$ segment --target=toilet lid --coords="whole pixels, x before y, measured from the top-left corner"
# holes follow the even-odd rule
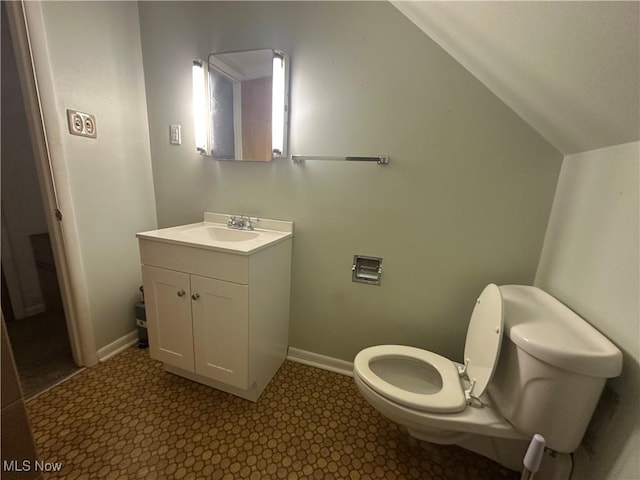
[[[495,371],[501,348],[504,321],[502,296],[499,288],[494,284],[488,284],[477,300],[472,314],[467,333],[464,352],[464,362],[468,363],[467,374],[470,381],[476,380],[471,395],[479,398],[485,390]]]

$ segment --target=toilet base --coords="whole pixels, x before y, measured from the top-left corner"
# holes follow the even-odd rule
[[[463,429],[479,428],[479,424],[474,424],[470,417],[465,423],[455,423],[451,419],[461,414],[447,414],[447,424],[461,429],[432,427],[429,422],[434,423],[438,419],[427,419],[417,413],[408,412],[402,407],[392,403],[371,389],[355,374],[354,379],[357,387],[368,402],[383,415],[392,421],[407,428],[409,435],[420,441],[443,445],[456,445],[484,456],[512,470],[522,471],[524,456],[529,445],[530,437],[512,428],[507,429],[491,424],[482,424],[483,431],[459,431]],[[562,453],[549,454],[545,453],[543,457],[537,478],[548,480],[569,480],[572,472],[572,460],[570,454]]]
[[[409,435],[421,442],[425,446],[423,442],[444,445],[456,445],[484,456],[511,470],[522,471],[523,467],[523,459],[529,444],[528,441],[485,436],[471,433],[424,428],[419,431],[414,429],[408,429]],[[542,479],[549,480],[570,480],[573,464],[570,454],[551,452],[545,452],[537,476]]]

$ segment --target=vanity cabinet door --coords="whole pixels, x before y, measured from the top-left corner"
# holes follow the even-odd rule
[[[191,280],[195,365],[195,373],[238,388],[245,389],[249,387],[248,362],[248,286],[192,275]]]
[[[150,353],[151,357],[170,365],[190,371],[194,371],[193,329],[191,312],[190,279],[188,274],[171,270],[143,265],[142,269]]]

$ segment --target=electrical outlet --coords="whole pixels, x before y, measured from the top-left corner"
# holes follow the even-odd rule
[[[170,144],[177,145],[181,145],[181,125],[177,124],[171,124],[170,127]]]
[[[97,138],[97,126],[95,116],[90,114],[68,109],[67,110],[67,114],[69,133],[75,135],[91,138]]]

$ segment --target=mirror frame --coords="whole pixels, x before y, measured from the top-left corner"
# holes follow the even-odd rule
[[[288,149],[289,99],[289,58],[284,52],[270,48],[259,49],[215,52],[209,55],[206,63],[200,60],[194,60],[193,82],[194,118],[196,134],[196,148],[199,153],[220,161],[243,161],[247,162],[262,161],[271,161],[277,158],[286,158]],[[238,91],[240,87],[237,75],[233,76],[233,70],[222,67],[213,60],[216,56],[247,52],[254,52],[260,50],[271,51],[272,65],[272,93],[271,110],[272,120],[271,147],[272,153],[271,158],[258,159],[218,158],[213,155],[213,129],[211,117],[212,99],[210,89],[211,69],[229,79],[233,86],[234,93]],[[236,115],[234,115],[234,131],[241,129]],[[234,135],[235,148],[233,152],[238,152],[238,141],[239,135]],[[239,107],[234,95],[234,110]]]

